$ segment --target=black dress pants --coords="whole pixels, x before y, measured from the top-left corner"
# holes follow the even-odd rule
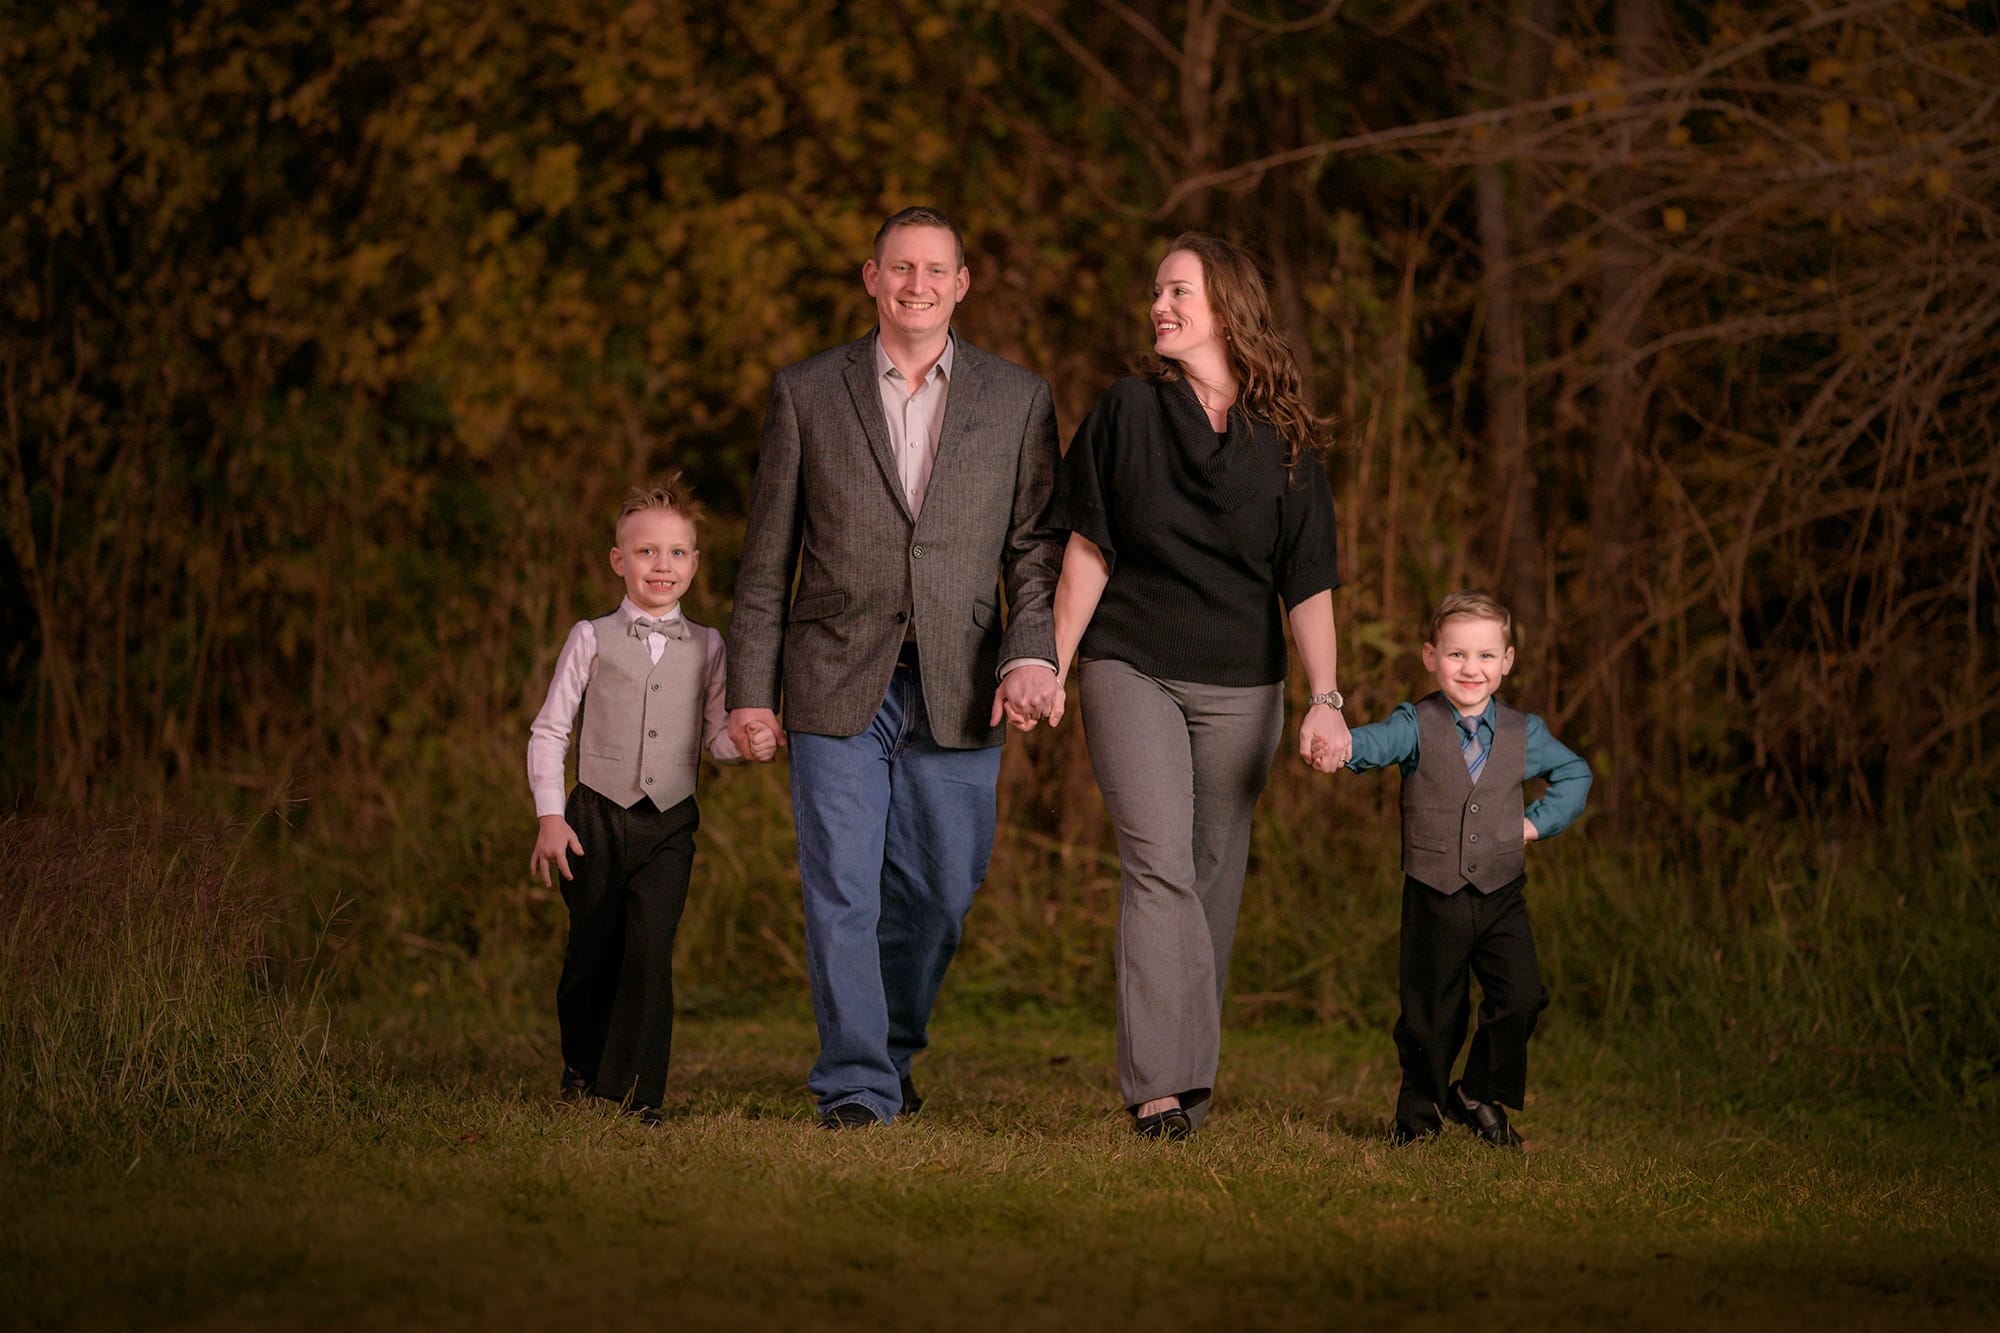
[[[627,810],[580,784],[567,801],[566,817],[584,849],[583,857],[570,857],[574,877],[562,885],[571,927],[556,997],[564,1061],[591,1083],[593,1094],[639,1107],[657,1107],[664,1097],[673,1023],[672,961],[677,930],[687,898],[699,812],[692,796],[662,812],[644,799]]]
[[[1482,991],[1477,1027],[1461,1079],[1468,1098],[1520,1109],[1525,1091],[1527,1043],[1549,998],[1540,978],[1522,876],[1489,895],[1467,886],[1449,896],[1406,876],[1403,892],[1400,945],[1400,1016],[1394,1031],[1403,1077],[1395,1117],[1401,1132],[1415,1138],[1438,1130],[1451,1074],[1470,1016],[1469,981],[1476,976]]]

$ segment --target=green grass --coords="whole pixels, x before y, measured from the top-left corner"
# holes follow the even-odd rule
[[[1344,843],[1317,837],[1313,793],[1278,789],[1260,826],[1215,1114],[1189,1144],[1140,1142],[1117,1108],[1108,975],[1116,870],[1086,836],[1010,824],[916,1075],[931,1102],[919,1118],[881,1131],[833,1136],[814,1127],[803,1084],[816,1044],[796,967],[796,893],[762,773],[713,806],[699,890],[683,934],[682,1005],[667,1123],[657,1129],[552,1099],[561,903],[524,879],[499,809],[413,782],[398,820],[242,829],[151,821],[0,819],[0,1328],[519,1328],[661,1319],[668,1327],[955,1325],[1156,1327],[1196,1320],[1247,1328],[1973,1329],[2000,1326],[2000,1146],[1990,1136],[2000,1024],[1988,981],[2000,912],[1988,887],[2000,865],[1991,798],[1816,859],[1808,831],[1770,828],[1750,849],[1617,848],[1569,838],[1541,850],[1532,891],[1553,1005],[1537,1038],[1524,1155],[1498,1154],[1460,1133],[1407,1149],[1391,1148],[1394,885],[1369,826]]]
[[[2000,1147],[1964,1112],[1903,1113],[1851,1101],[1743,1111],[1691,1079],[1651,1079],[1593,1044],[1559,1036],[1541,1060],[1534,1103],[1518,1118],[1533,1151],[1503,1155],[1461,1134],[1399,1150],[1382,1133],[1394,1086],[1393,1055],[1381,1034],[1286,1026],[1230,1034],[1217,1110],[1194,1141],[1166,1146],[1136,1139],[1117,1110],[1110,1032],[1058,1015],[979,1016],[948,1008],[918,1073],[931,1102],[920,1116],[884,1130],[832,1135],[813,1126],[801,1083],[815,1043],[800,1013],[684,1022],[666,1124],[656,1129],[551,1098],[550,1026],[488,1033],[500,1054],[474,1073],[437,1057],[420,1022],[343,1069],[337,1093],[221,1147],[5,1168],[0,1240],[0,1322],[32,1328],[523,1328],[658,1320],[662,1327],[952,1325],[1159,1327],[1197,1321],[1252,1328],[1982,1328],[2000,1318]],[[437,1031],[445,1051],[466,1038],[462,1013]]]

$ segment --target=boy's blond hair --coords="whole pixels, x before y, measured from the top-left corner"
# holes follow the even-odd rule
[[[619,541],[624,519],[631,515],[653,509],[663,509],[679,514],[697,529],[705,516],[701,507],[685,484],[681,470],[675,470],[655,487],[633,489],[621,506],[614,524],[614,546]]]
[[[1501,625],[1505,646],[1513,647],[1513,624],[1511,614],[1497,599],[1486,593],[1474,590],[1459,590],[1449,594],[1438,603],[1431,618],[1429,643],[1436,643],[1447,620],[1457,616],[1468,616],[1496,621]]]

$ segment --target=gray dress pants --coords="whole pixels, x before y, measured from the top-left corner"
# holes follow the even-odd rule
[[[1178,1096],[1196,1125],[1205,1114],[1217,1067],[1222,1001],[1247,860],[1254,806],[1266,782],[1284,723],[1283,685],[1228,687],[1156,679],[1119,660],[1095,659],[1081,666],[1083,718],[1092,765],[1117,836],[1121,867],[1121,896],[1115,960],[1118,989],[1117,1053],[1121,1092],[1128,1108],[1159,1097]]]

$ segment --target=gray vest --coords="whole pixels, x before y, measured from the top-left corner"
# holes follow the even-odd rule
[[[578,782],[626,809],[644,798],[663,811],[694,793],[702,734],[708,632],[682,617],[689,632],[685,640],[668,637],[657,665],[650,660],[646,638],[632,636],[630,620],[620,611],[593,621],[597,644],[595,673],[585,693],[578,739]]]
[[[1495,733],[1476,788],[1468,774],[1462,754],[1456,710],[1437,692],[1416,703],[1420,748],[1418,764],[1402,783],[1403,864],[1406,875],[1448,896],[1469,884],[1482,893],[1492,893],[1522,874],[1525,866],[1523,833],[1526,730],[1524,714],[1496,701]]]

